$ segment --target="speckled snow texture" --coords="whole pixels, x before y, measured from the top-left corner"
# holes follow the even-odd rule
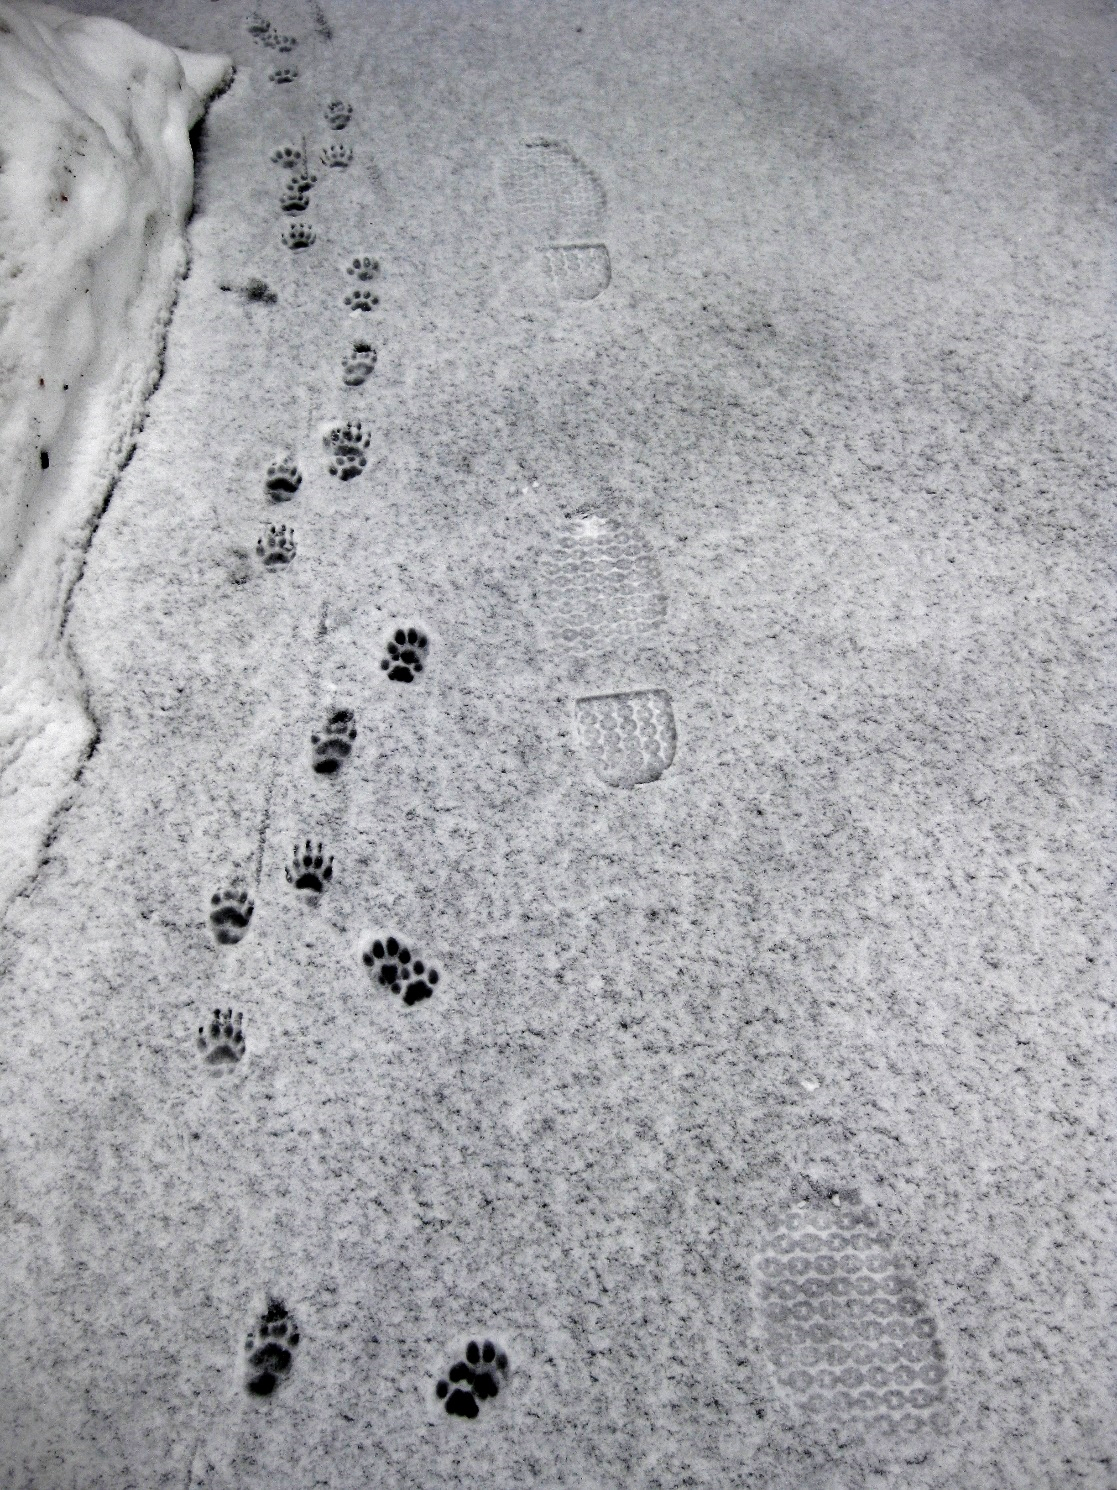
[[[0,1483],[26,1487],[587,1487],[591,1490],[1113,1490],[1111,1124],[1100,1097],[1113,973],[1106,868],[1112,478],[1107,278],[1111,17],[1086,5],[745,4],[278,4],[263,11],[288,51],[250,34],[234,0],[141,6],[114,12],[171,44],[235,56],[237,81],[206,115],[186,279],[147,426],[93,543],[67,631],[104,733],[33,891],[10,912],[2,1064],[6,1308],[0,1314]],[[594,299],[563,299],[505,197],[508,161],[531,140],[561,141],[602,187],[592,226],[612,279]],[[653,782],[616,786],[596,774],[579,730],[578,700],[650,694],[670,701],[675,758]],[[572,526],[636,535],[600,599],[577,672],[547,588]],[[472,1420],[447,1414],[436,1393],[472,1339],[507,1353],[508,1371]],[[407,1005],[362,957],[390,935],[441,974],[431,996]],[[299,1326],[266,1397],[245,1389],[266,1321]],[[398,628],[427,637],[422,674],[399,683],[380,664]],[[317,773],[314,741],[343,710],[356,734],[336,773]],[[298,540],[290,562],[266,568],[257,546],[280,523]],[[279,205],[299,162],[304,145],[316,180],[293,215]],[[307,853],[333,874],[313,893],[288,882]],[[359,387],[342,380],[357,341],[378,355]],[[354,151],[343,170],[314,164],[338,140]],[[764,1270],[803,1225],[817,1240]],[[229,1023],[244,1045],[209,1062]]]
[[[159,376],[166,327],[186,258],[184,224],[192,202],[193,164],[188,131],[231,68],[228,59],[173,50],[113,19],[81,17],[57,6],[6,0],[0,4],[0,820],[0,906],[6,906],[34,868],[50,818],[57,810],[96,728],[84,708],[82,683],[60,640],[64,607],[81,567],[93,524],[136,437],[147,398]]]

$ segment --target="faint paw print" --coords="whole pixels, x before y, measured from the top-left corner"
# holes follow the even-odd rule
[[[300,148],[289,145],[284,145],[274,150],[270,158],[273,163],[278,164],[289,170],[294,171],[303,164],[303,155]]]
[[[379,275],[380,269],[379,261],[371,256],[364,255],[354,257],[346,271],[350,276],[354,276],[358,279],[365,282],[371,281]]]
[[[371,312],[374,306],[379,305],[379,297],[369,288],[356,288],[344,296],[344,305],[351,310],[361,312]]]
[[[324,116],[329,127],[335,130],[343,130],[350,121],[353,111],[351,105],[341,100],[333,100],[325,107]]]
[[[345,708],[334,711],[327,720],[321,731],[312,733],[311,738],[313,770],[318,774],[331,775],[337,773],[350,756],[357,733],[353,711]]]
[[[272,524],[258,540],[257,551],[266,569],[276,569],[285,567],[293,561],[297,548],[294,530],[289,528],[284,524],[276,525]]]
[[[293,82],[298,76],[298,67],[289,64],[275,67],[268,74],[269,80],[276,84],[285,84]]]
[[[351,353],[342,359],[342,370],[343,382],[348,386],[360,386],[370,377],[376,365],[377,355],[371,345],[365,342],[355,342]]]
[[[322,148],[320,157],[324,166],[339,168],[346,168],[352,163],[353,153],[351,148],[339,142]]]
[[[286,246],[293,251],[305,249],[314,243],[316,236],[314,228],[310,224],[300,223],[291,223],[281,234],[282,239]]]
[[[291,52],[297,44],[297,38],[272,31],[271,40],[266,43],[281,53],[285,54]]]

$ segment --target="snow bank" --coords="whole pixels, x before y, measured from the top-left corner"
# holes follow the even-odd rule
[[[193,167],[188,131],[232,70],[229,59],[173,50],[112,19],[80,17],[54,5],[0,2],[0,843],[0,906],[7,904],[36,865],[43,837],[90,745],[94,729],[83,705],[81,681],[61,639],[65,605],[111,483],[132,448],[148,397],[159,379],[166,327],[187,261],[184,228],[192,203]]]

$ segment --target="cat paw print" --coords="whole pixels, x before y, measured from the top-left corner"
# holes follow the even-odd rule
[[[267,18],[258,13],[253,13],[246,17],[246,31],[257,41],[267,44],[269,38],[274,35],[274,28],[272,22]]]
[[[246,1389],[250,1394],[263,1397],[271,1395],[279,1384],[290,1375],[300,1338],[300,1333],[296,1321],[281,1301],[273,1298],[269,1300],[267,1309],[259,1318],[254,1329],[247,1336],[245,1347],[247,1362]]]
[[[508,1356],[490,1340],[486,1340],[480,1345],[472,1339],[467,1345],[463,1358],[453,1364],[444,1378],[439,1380],[436,1387],[436,1395],[449,1415],[474,1420],[479,1414],[479,1402],[496,1398],[508,1368]]]
[[[374,940],[362,954],[362,961],[376,984],[402,995],[403,1003],[409,1007],[430,998],[439,980],[439,972],[421,959],[412,959],[410,950],[393,935],[386,938]]]
[[[309,205],[309,194],[315,178],[294,176],[286,184],[279,198],[279,205],[282,211],[289,214],[303,213]]]
[[[380,264],[376,258],[366,255],[361,255],[353,258],[346,271],[348,275],[352,276],[363,282],[370,282],[380,274]]]
[[[341,364],[343,381],[346,386],[354,387],[363,385],[371,375],[376,365],[377,353],[368,342],[354,342],[351,353],[344,357]]]
[[[245,1052],[245,1044],[242,1028],[242,1015],[239,1011],[234,1015],[232,1010],[215,1008],[208,1022],[199,1027],[197,1043],[205,1064],[219,1074],[231,1069],[239,1063]]]
[[[331,427],[324,436],[323,441],[329,457],[328,472],[343,481],[355,478],[367,465],[366,453],[371,439],[369,432],[363,430],[361,420],[351,420]]]
[[[379,297],[370,289],[362,287],[350,291],[344,298],[344,304],[350,310],[360,312],[371,312],[375,306],[379,304]]]
[[[248,931],[254,910],[254,904],[244,886],[234,885],[214,893],[211,898],[208,920],[215,939],[220,945],[232,945],[240,942]]]
[[[275,502],[288,500],[298,491],[302,481],[302,476],[292,454],[284,453],[277,456],[267,467],[265,477],[265,488]]]
[[[269,45],[280,53],[286,54],[291,52],[297,44],[297,38],[279,33],[273,30],[270,34],[270,40],[265,41],[265,45]]]
[[[303,153],[300,148],[290,145],[282,145],[273,151],[270,158],[272,162],[294,172],[303,165]]]
[[[284,244],[293,251],[305,249],[313,244],[316,236],[314,228],[308,224],[300,223],[291,223],[281,234]]]
[[[333,856],[325,857],[322,843],[315,844],[309,839],[301,850],[297,844],[294,849],[292,864],[286,866],[286,878],[296,891],[305,892],[311,896],[318,896],[325,890],[333,875]]]
[[[325,120],[330,128],[336,130],[343,130],[351,120],[353,111],[352,106],[346,102],[339,100],[333,100],[328,103],[324,111]]]
[[[298,68],[292,64],[275,66],[268,73],[269,80],[276,84],[289,84],[298,78]]]
[[[271,524],[257,542],[257,552],[265,569],[274,570],[285,568],[293,561],[297,551],[297,546],[294,531],[283,524],[277,525]]]
[[[357,731],[353,712],[347,708],[333,711],[320,732],[311,733],[311,741],[313,770],[319,774],[329,775],[336,774],[351,754]]]
[[[422,672],[428,645],[428,638],[416,627],[397,629],[386,645],[387,656],[381,660],[381,669],[387,672],[390,680],[402,683],[410,683]]]
[[[349,147],[339,142],[322,148],[320,157],[324,166],[335,168],[347,168],[352,162],[354,151]]]

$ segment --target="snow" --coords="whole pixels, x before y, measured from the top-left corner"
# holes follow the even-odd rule
[[[52,4],[1,3],[0,8],[0,799],[5,853],[0,859],[0,905],[8,902],[35,866],[44,834],[95,735],[78,672],[61,639],[64,611],[95,523],[141,425],[146,401],[159,379],[165,332],[187,259],[184,231],[194,192],[189,130],[232,69],[229,59],[172,49],[113,19],[80,17]]]

